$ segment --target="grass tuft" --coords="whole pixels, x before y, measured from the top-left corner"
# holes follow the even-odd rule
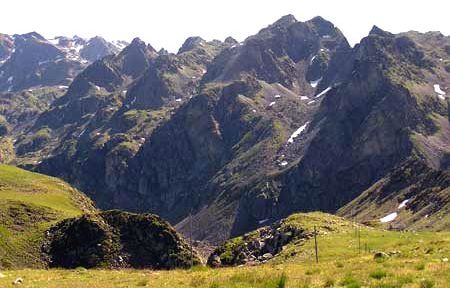
[[[357,288],[361,287],[361,285],[358,280],[355,279],[352,275],[353,274],[347,274],[342,280],[339,284],[348,288]]]
[[[431,288],[435,286],[433,285],[435,285],[433,281],[428,279],[423,279],[420,283],[420,288]]]
[[[287,283],[287,277],[285,273],[283,273],[280,277],[277,284],[276,288],[285,288]]]
[[[375,271],[371,273],[370,272],[370,277],[375,279],[379,280],[387,276],[387,273],[384,271],[381,270],[377,270]]]
[[[416,264],[415,269],[419,271],[424,270],[425,270],[425,263],[421,262],[421,263]]]

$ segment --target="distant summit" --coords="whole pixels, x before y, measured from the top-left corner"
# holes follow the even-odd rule
[[[69,85],[73,78],[89,64],[106,56],[119,53],[128,43],[123,41],[109,42],[100,37],[96,37],[86,40],[76,36],[72,38],[60,36],[48,40],[36,32],[26,33],[26,34],[10,36],[4,34],[0,34],[0,91],[16,91],[38,86]]]

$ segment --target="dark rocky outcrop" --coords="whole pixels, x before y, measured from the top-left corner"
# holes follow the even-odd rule
[[[256,265],[264,263],[272,259],[272,258],[285,260],[290,257],[294,256],[302,250],[305,243],[316,235],[328,235],[334,233],[340,233],[353,231],[355,224],[340,217],[320,212],[312,212],[308,213],[299,213],[293,214],[288,217],[240,236],[228,240],[217,247],[208,259],[208,265],[215,267],[227,266]],[[292,251],[291,247],[298,248]],[[270,220],[267,219],[264,223]]]
[[[303,241],[315,236],[306,230],[293,226],[283,226],[281,221],[270,226],[266,226],[237,238],[232,239],[215,249],[208,259],[207,265],[214,267],[245,265],[255,265],[264,263],[276,256],[282,250],[284,246],[295,240],[301,239]]]
[[[79,267],[92,268],[96,267],[123,268],[127,267],[161,269],[186,268],[200,263],[200,259],[194,250],[191,264],[191,251],[188,245],[178,233],[166,222],[157,216],[150,214],[137,215],[119,211],[107,211],[97,214],[89,214],[76,218],[64,220],[51,228],[47,231],[47,240],[43,247],[44,256],[50,267],[75,268]]]

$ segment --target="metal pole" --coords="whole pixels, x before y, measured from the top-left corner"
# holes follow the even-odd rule
[[[318,253],[317,238],[317,233],[316,226],[314,226],[314,234],[315,250],[315,255],[316,263],[318,263]]]

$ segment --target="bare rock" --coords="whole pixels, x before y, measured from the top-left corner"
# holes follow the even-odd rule
[[[374,255],[374,259],[377,259],[386,258],[390,256],[384,252],[378,251],[379,252],[375,252]]]
[[[12,283],[14,285],[19,285],[23,283],[23,281],[24,283],[23,278],[19,277],[15,279]]]

